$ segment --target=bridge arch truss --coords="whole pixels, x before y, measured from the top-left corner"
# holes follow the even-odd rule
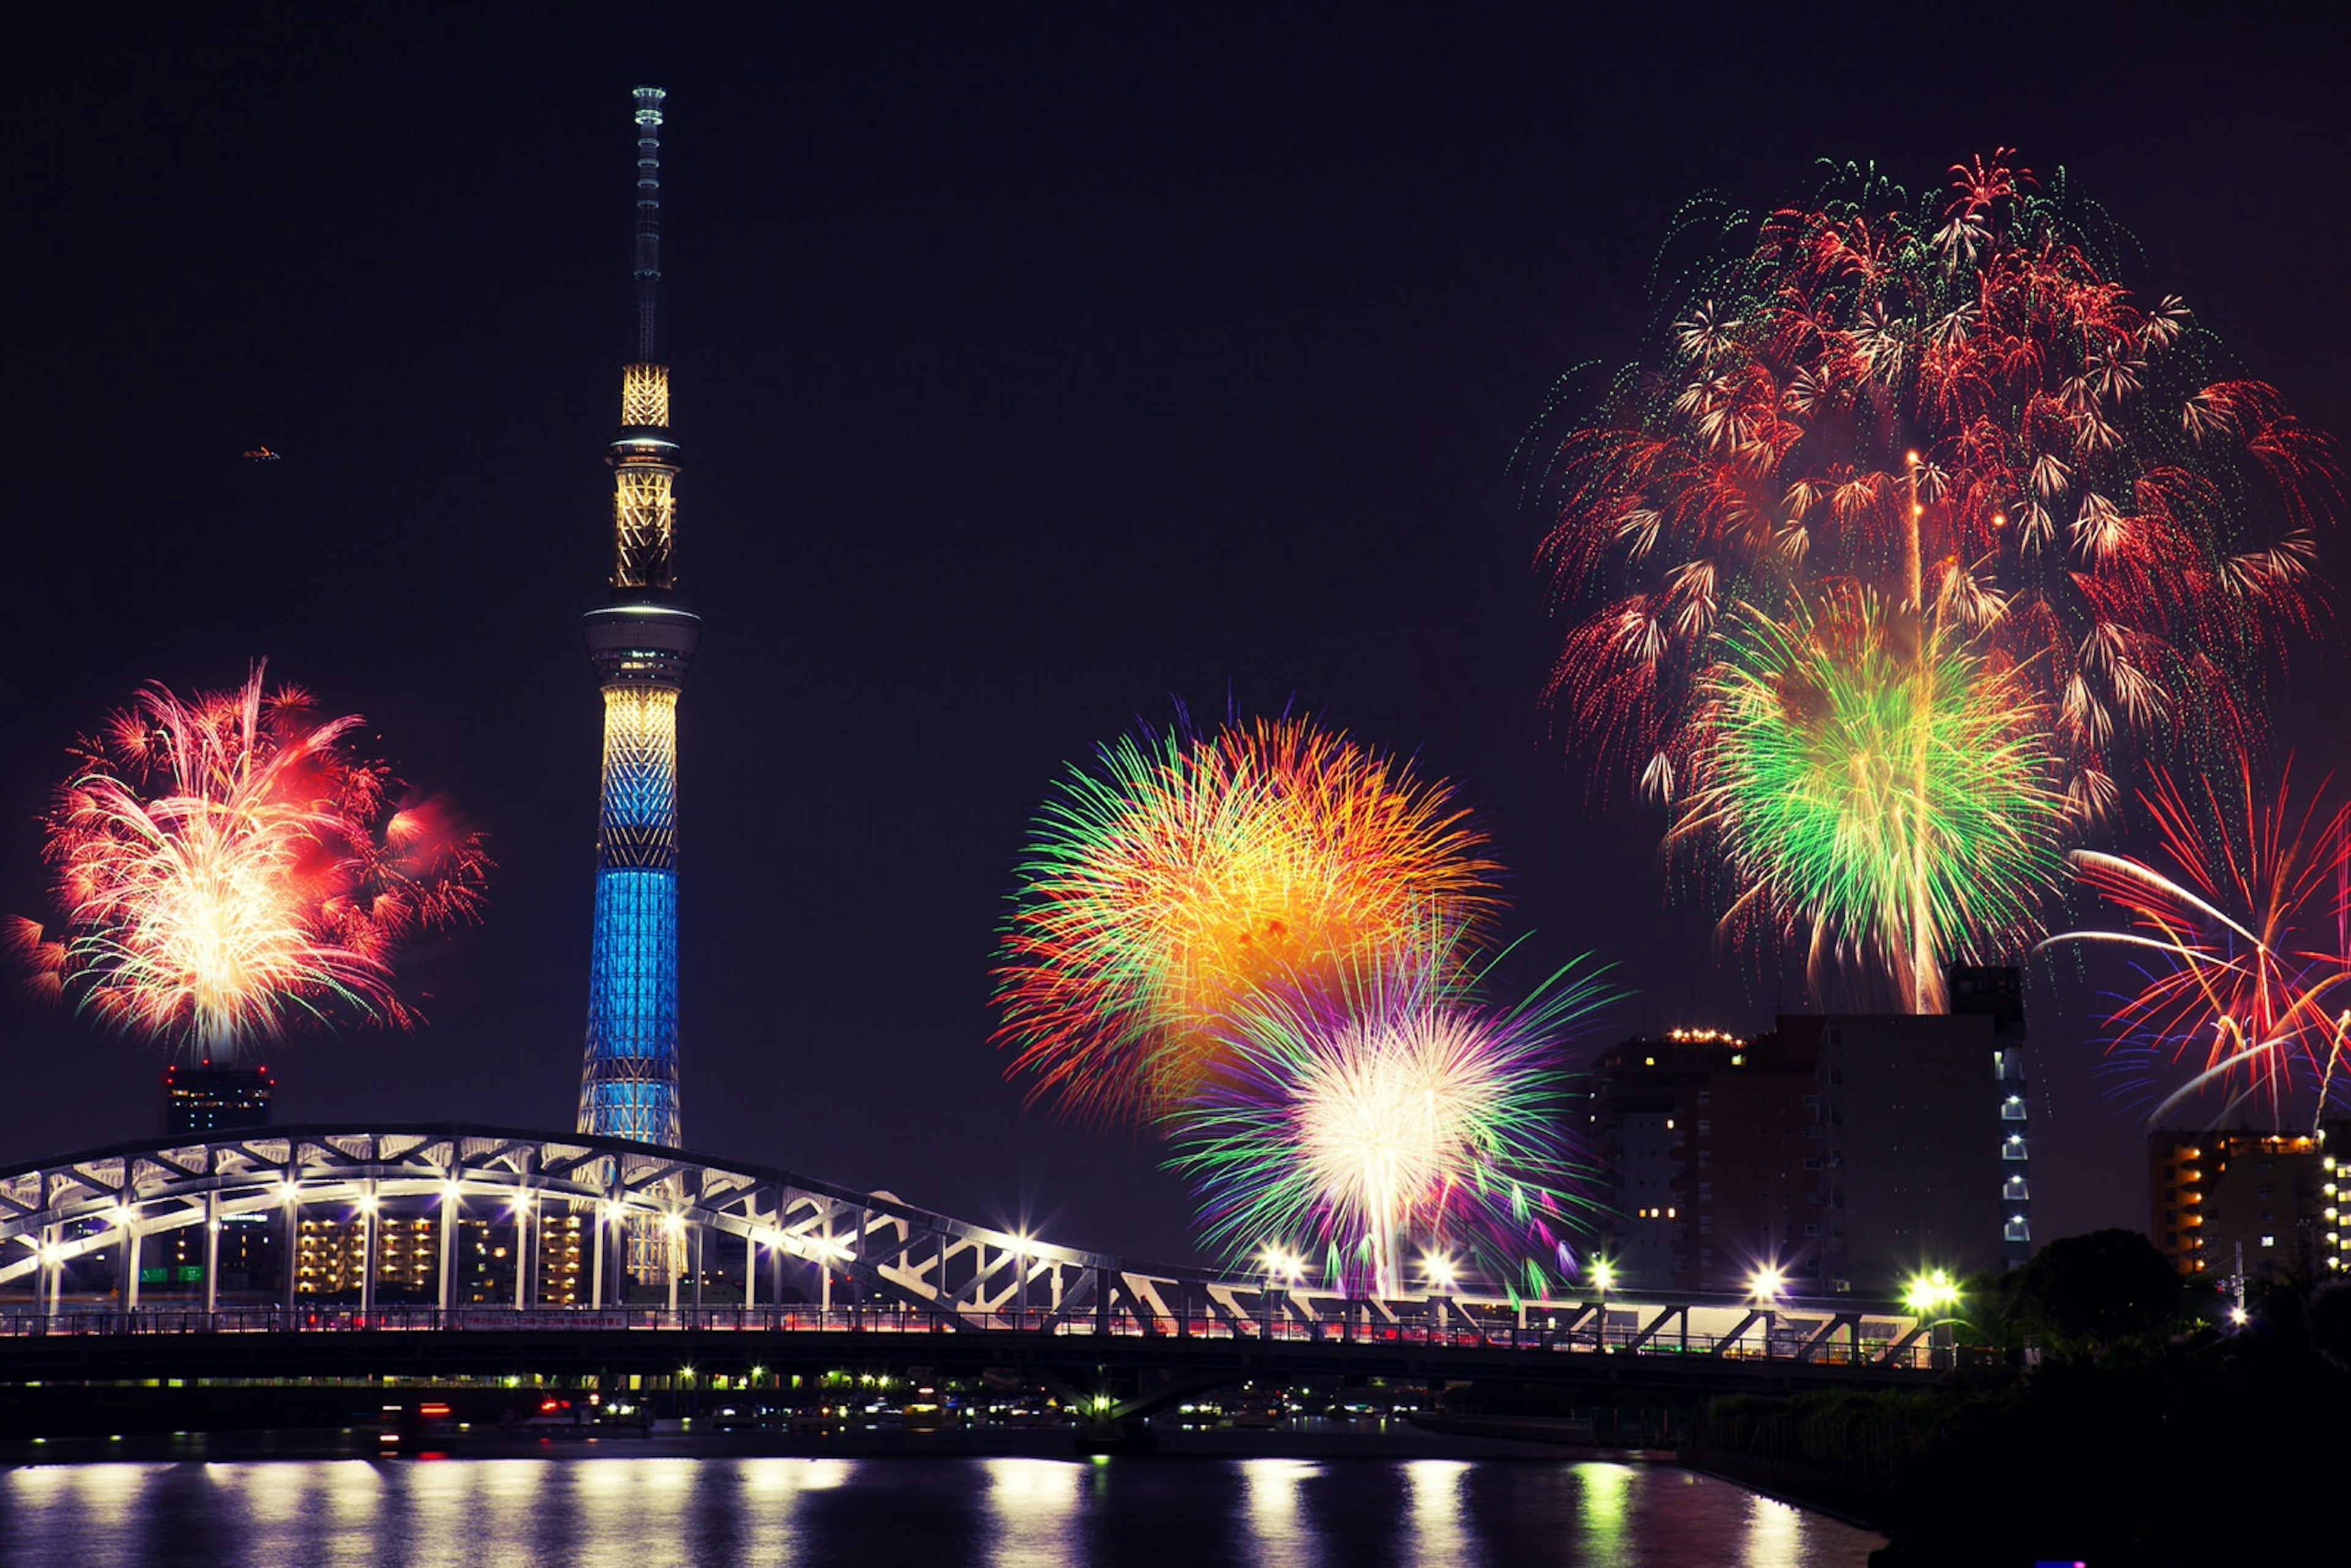
[[[96,1254],[112,1261],[111,1288],[81,1313],[138,1314],[143,1248],[194,1228],[203,1246],[202,1311],[207,1320],[262,1302],[277,1311],[301,1306],[298,1228],[319,1216],[359,1240],[359,1292],[333,1302],[373,1326],[396,1304],[378,1301],[378,1226],[430,1218],[438,1255],[429,1311],[458,1311],[455,1245],[462,1220],[505,1226],[512,1244],[513,1307],[593,1312],[625,1303],[629,1234],[653,1228],[674,1238],[666,1309],[701,1308],[704,1281],[720,1274],[738,1282],[740,1309],[811,1306],[818,1328],[831,1325],[837,1298],[933,1332],[1002,1331],[1356,1342],[1386,1335],[1536,1347],[1924,1366],[1929,1325],[1906,1313],[1856,1303],[1805,1307],[1704,1300],[1499,1301],[1458,1295],[1365,1300],[1291,1280],[1153,1266],[1053,1244],[778,1169],[612,1138],[460,1124],[252,1129],[111,1147],[0,1168],[0,1312],[66,1327],[68,1270],[87,1293]],[[223,1299],[218,1249],[225,1225],[277,1225],[284,1272],[273,1287]],[[588,1233],[585,1292],[549,1301],[531,1242],[555,1217]]]

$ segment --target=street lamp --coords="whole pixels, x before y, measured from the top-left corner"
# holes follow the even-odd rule
[[[1913,1276],[1907,1285],[1903,1300],[1906,1310],[1918,1316],[1946,1315],[1959,1302],[1961,1293],[1958,1283],[1947,1270],[1934,1269]]]

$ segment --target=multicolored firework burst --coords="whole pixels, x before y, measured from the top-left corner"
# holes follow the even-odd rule
[[[1840,583],[1912,600],[2036,689],[2075,815],[2087,821],[2110,806],[2117,756],[2206,749],[2260,731],[2262,685],[2318,614],[2317,538],[2343,504],[2337,450],[2292,414],[2273,387],[2237,377],[2179,298],[2137,300],[2114,275],[2120,240],[2095,207],[2069,194],[2063,173],[2042,184],[2003,151],[1954,169],[1949,193],[1914,205],[1873,167],[1837,169],[1818,199],[1755,222],[1708,202],[1687,207],[1660,263],[1691,242],[1704,256],[1661,292],[1656,349],[1562,436],[1539,425],[1531,473],[1552,519],[1541,549],[1557,608],[1573,618],[1549,689],[1555,712],[1602,781],[1636,779],[1654,799],[1677,799],[1708,741],[1708,693],[1728,653],[1727,607],[1747,603],[1777,622]]]
[[[1224,1051],[1176,1121],[1171,1165],[1198,1181],[1207,1238],[1238,1257],[1289,1255],[1311,1241],[1331,1278],[1390,1297],[1402,1292],[1406,1247],[1476,1268],[1513,1293],[1542,1294],[1548,1268],[1568,1269],[1569,1245],[1556,1228],[1572,1200],[1560,1186],[1571,1166],[1562,1142],[1558,1051],[1563,1029],[1602,1001],[1594,976],[1570,966],[1516,1009],[1481,1008],[1456,939],[1439,931],[1369,951],[1332,977],[1266,987],[1230,1006],[1219,1030]]]
[[[1941,626],[1896,615],[1868,592],[1847,592],[1815,612],[1799,602],[1784,623],[1750,610],[1728,618],[1717,662],[1698,692],[1695,789],[1677,804],[1674,840],[1697,838],[1715,848],[1738,889],[1725,925],[1758,919],[1808,935],[1813,979],[1831,952],[1879,964],[1910,1011],[1943,1011],[1946,963],[2020,936],[2062,873],[2058,841],[2066,813],[2032,691],[2016,671],[1991,669]]]
[[[2241,762],[2233,792],[2203,777],[2187,789],[2160,769],[2139,797],[2161,840],[2157,862],[2083,850],[2069,855],[2081,882],[2127,917],[2124,930],[2064,932],[2043,945],[2077,944],[2118,949],[2132,957],[2146,983],[2109,1017],[2113,1044],[2169,1057],[2196,1070],[2153,1113],[2158,1120],[2185,1100],[2211,1088],[2228,1095],[2230,1111],[2257,1095],[2280,1113],[2304,1088],[2315,1090],[2321,1114],[2351,1051],[2351,803],[2323,809],[2317,796],[2294,805],[2289,763],[2274,789],[2257,789],[2251,763]]]
[[[281,1033],[290,1019],[342,1015],[405,1025],[412,1016],[394,993],[390,959],[414,934],[477,915],[489,862],[479,835],[462,831],[438,801],[397,802],[398,785],[383,764],[352,755],[358,716],[320,721],[308,694],[289,685],[266,691],[259,665],[240,689],[181,696],[152,684],[77,749],[77,768],[43,820],[60,919],[53,930],[20,920],[16,934],[39,994],[71,1002],[112,1025],[217,1060]]]
[[[1478,854],[1485,841],[1443,784],[1420,781],[1411,768],[1300,718],[1231,725],[1211,737],[1185,730],[1127,738],[1102,749],[1096,769],[1072,768],[1033,826],[997,967],[1001,1042],[1019,1048],[1012,1068],[1071,1114],[1131,1124],[1150,1122],[1186,1099],[1222,1049],[1216,1026],[1231,1000],[1272,977],[1328,976],[1437,918],[1476,930],[1498,906],[1491,863]]]

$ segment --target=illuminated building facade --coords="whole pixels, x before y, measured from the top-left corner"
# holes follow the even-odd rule
[[[579,1130],[671,1146],[679,1144],[676,707],[698,640],[699,620],[673,601],[677,446],[670,436],[669,370],[660,361],[658,337],[661,89],[641,88],[633,95],[637,138],[634,275],[638,357],[623,371],[621,429],[608,449],[615,480],[613,520],[615,556],[610,603],[587,614],[584,630],[604,703],[604,737],[589,1012],[578,1123]]]
[[[219,1131],[268,1126],[275,1085],[267,1067],[231,1068],[215,1066],[207,1061],[197,1066],[168,1065],[161,1084],[161,1128],[165,1134],[204,1134]]]
[[[2351,1172],[2341,1152],[2351,1147],[2351,1124],[2336,1122],[2305,1134],[2244,1128],[2224,1131],[2157,1130],[2148,1139],[2149,1235],[2182,1275],[2218,1281],[2241,1273],[2249,1279],[2340,1277],[2351,1264],[2342,1211],[2351,1206]]]
[[[1750,1040],[1713,1030],[1680,1030],[1625,1041],[1594,1061],[1588,1097],[1589,1134],[1613,1186],[1596,1247],[1620,1289],[1742,1293],[1761,1270],[1777,1270],[1798,1293],[1892,1297],[1917,1271],[1937,1267],[1962,1273],[2017,1267],[2031,1254],[2027,1051],[2017,970],[1953,968],[1948,1015],[1782,1015],[1773,1030]]]
[[[298,1221],[292,1290],[296,1297],[344,1303],[434,1305],[441,1300],[441,1272],[444,1260],[450,1274],[448,1299],[451,1305],[581,1305],[589,1292],[589,1220],[563,1205],[539,1205],[528,1223],[503,1204],[487,1216],[457,1218],[445,1256],[442,1244],[439,1204],[408,1207],[388,1205],[371,1216],[352,1212],[307,1215]],[[517,1270],[528,1270],[526,1288],[517,1291]],[[224,1288],[234,1283],[224,1263]]]

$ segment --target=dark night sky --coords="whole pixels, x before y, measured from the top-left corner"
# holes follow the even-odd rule
[[[1144,1151],[1060,1129],[1023,1108],[987,1042],[991,938],[1024,823],[1059,768],[1144,716],[1297,705],[1462,783],[1512,869],[1529,969],[1595,949],[1640,993],[1608,1026],[1762,1025],[1782,998],[1743,960],[1717,961],[1703,911],[1667,904],[1651,821],[1589,812],[1535,706],[1551,643],[1506,463],[1553,378],[1574,361],[1629,358],[1642,323],[1644,271],[1676,205],[1705,188],[1755,207],[1805,190],[1814,157],[1874,158],[1917,190],[1961,156],[2007,142],[2036,169],[2063,163],[2143,242],[2135,288],[2181,293],[2243,361],[2323,427],[2348,430],[2342,56],[2274,13],[2018,10],[1987,29],[1939,12],[1738,22],[1656,6],[1638,24],[1531,8],[1307,21],[978,21],[860,11],[685,26],[561,7],[484,21],[315,8],[110,10],[13,30],[16,173],[5,762],[0,772],[0,910],[44,912],[34,820],[71,737],[143,680],[225,685],[255,655],[371,722],[409,778],[455,792],[494,834],[502,867],[488,923],[422,951],[408,971],[432,1021],[416,1035],[301,1040],[277,1051],[286,1118],[456,1118],[568,1127],[576,1100],[589,930],[600,709],[577,627],[609,570],[607,441],[628,340],[629,87],[667,85],[668,340],[683,444],[681,580],[708,630],[685,706],[684,1109],[690,1144],[1143,1256],[1186,1247],[1185,1197]],[[0,1163],[146,1133],[161,1058],[9,997],[0,1004]],[[2074,1064],[2054,1077],[2043,1233],[2141,1219],[2134,1116],[2089,1071],[2085,1008],[2037,985],[2035,1035]],[[2349,768],[2336,662],[2294,687],[2279,724],[2310,762]]]

